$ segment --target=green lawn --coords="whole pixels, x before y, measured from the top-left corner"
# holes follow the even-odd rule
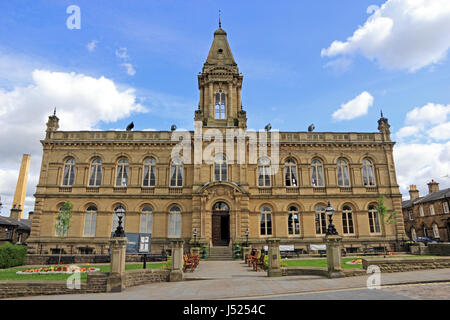
[[[70,275],[62,274],[24,274],[26,275],[16,274],[17,271],[25,270],[30,268],[18,267],[13,267],[15,268],[0,269],[0,281],[4,280],[17,281],[23,280],[26,281],[30,280],[47,281],[66,281]],[[167,264],[164,262],[160,263],[147,263],[147,269],[159,269],[163,268]],[[110,272],[110,264],[106,265],[97,265],[81,266],[84,267],[95,267],[100,269],[100,272]],[[142,263],[138,264],[126,264],[126,270],[131,270],[142,269]],[[87,273],[81,273],[81,281],[86,281],[87,277]]]
[[[316,267],[327,268],[327,260],[328,259],[325,258],[321,259],[307,259],[291,260],[286,259],[282,260],[282,265],[286,265],[288,267]],[[347,264],[345,263],[359,258],[356,257],[353,257],[349,258],[343,258],[342,261],[342,267],[345,269],[350,269],[354,268],[358,269],[362,269],[362,264]]]

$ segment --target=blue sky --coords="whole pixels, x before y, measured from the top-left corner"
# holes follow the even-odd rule
[[[201,70],[218,24],[218,10],[222,10],[222,27],[226,30],[234,57],[244,77],[242,96],[243,106],[247,112],[249,128],[261,129],[269,122],[280,131],[305,131],[309,124],[314,123],[317,131],[376,131],[380,108],[389,120],[394,139],[399,140],[398,172],[402,193],[410,183],[416,183],[423,194],[426,188],[425,183],[433,178],[441,182],[441,187],[449,186],[450,179],[442,178],[449,170],[450,152],[448,123],[450,115],[450,64],[447,56],[450,39],[442,29],[450,18],[449,1],[436,0],[433,7],[421,0],[415,7],[403,0],[261,1],[181,1],[163,0],[141,1],[24,0],[20,1],[1,1],[0,6],[0,103],[3,93],[13,109],[17,96],[26,95],[32,86],[35,96],[41,96],[42,82],[51,83],[52,74],[43,73],[40,85],[33,71],[59,72],[73,78],[77,75],[95,80],[105,77],[117,87],[113,91],[125,99],[132,97],[127,109],[116,117],[103,115],[108,102],[98,106],[87,104],[81,111],[86,114],[96,109],[99,116],[77,126],[80,115],[70,115],[66,101],[45,91],[46,100],[38,102],[39,119],[44,119],[55,107],[73,121],[65,129],[121,129],[134,120],[135,130],[154,129],[167,131],[174,122],[180,128],[193,129],[193,111],[198,103],[197,73]],[[13,132],[4,130],[3,150],[10,148],[10,158],[0,161],[0,172],[13,182],[0,186],[1,199],[9,199],[15,184],[13,177],[22,153],[31,152],[35,157],[29,191],[29,206],[40,164],[39,131],[22,138],[30,144],[9,145]],[[81,9],[81,29],[68,30],[66,8],[75,4]],[[347,114],[342,120],[332,114],[354,99],[348,107],[360,108],[361,115],[353,118]],[[410,157],[420,156],[424,147],[432,147],[438,160],[429,158],[411,167]],[[380,40],[386,16],[392,20],[395,28]],[[364,27],[373,14],[374,25],[380,22],[380,31]],[[331,49],[333,41],[347,42],[346,48]],[[436,114],[436,118],[424,123],[422,113]],[[360,28],[362,33],[361,39],[347,40]],[[364,91],[371,96],[370,102],[357,99]],[[0,110],[0,122],[10,120],[7,113]],[[80,98],[80,105],[93,97],[90,91],[86,99]],[[396,133],[406,126],[410,127],[397,137]],[[374,10],[366,10],[372,5],[379,6]],[[43,128],[44,123],[36,124],[35,128]],[[399,12],[408,12],[405,19]],[[416,114],[407,114],[418,107]],[[88,43],[96,44],[89,50]]]

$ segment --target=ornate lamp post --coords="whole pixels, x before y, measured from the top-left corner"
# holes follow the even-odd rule
[[[115,212],[115,213],[118,217],[118,225],[113,235],[113,237],[125,237],[125,233],[123,228],[122,225],[122,220],[125,214],[125,211],[123,207],[119,207]]]
[[[196,241],[197,235],[197,229],[194,229],[193,233],[194,239],[194,247],[197,247],[197,239]]]
[[[249,245],[248,241],[249,235],[249,231],[247,228],[245,232],[246,240],[246,247],[250,246]]]
[[[338,235],[338,233],[335,227],[332,222],[332,217],[335,210],[334,209],[331,205],[329,201],[328,204],[328,205],[325,211],[329,218],[329,224],[326,233],[326,235]]]

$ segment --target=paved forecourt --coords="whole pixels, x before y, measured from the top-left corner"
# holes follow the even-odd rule
[[[330,279],[317,276],[295,276],[272,278],[267,277],[264,271],[254,272],[241,261],[201,261],[198,267],[193,273],[189,272],[185,274],[186,281],[156,283],[128,288],[124,291],[119,293],[76,294],[53,296],[25,297],[20,299],[115,299],[121,300],[134,299],[222,299],[259,298],[298,293],[308,293],[347,289],[365,289],[368,276],[364,276]],[[450,281],[450,269],[436,269],[432,270],[381,274],[381,284],[386,285],[390,284],[445,281]]]

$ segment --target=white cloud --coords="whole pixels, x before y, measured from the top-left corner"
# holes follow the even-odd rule
[[[88,46],[86,46],[89,52],[93,52],[95,49],[98,43],[98,41],[97,40],[93,40],[86,45]]]
[[[450,138],[450,122],[445,122],[447,123],[444,123],[434,127],[428,131],[429,136],[434,139],[437,140],[449,140]]]
[[[0,89],[0,150],[3,150],[0,170],[0,191],[4,207],[3,214],[9,211],[10,202],[14,193],[17,176],[22,154],[27,153],[31,154],[30,175],[28,186],[27,196],[31,197],[34,193],[39,173],[42,147],[39,141],[45,134],[45,122],[55,106],[57,110],[57,115],[60,119],[60,130],[91,130],[100,122],[107,122],[111,123],[129,116],[134,112],[146,112],[146,110],[137,100],[134,89],[119,89],[113,81],[103,77],[97,78],[75,73],[54,72],[43,70],[35,70],[32,74],[32,83],[27,86],[17,86],[10,90]]]
[[[450,44],[450,1],[446,0],[387,0],[381,7],[371,6],[366,10],[371,15],[363,25],[358,27],[351,37],[344,42],[336,40],[327,48],[321,51],[322,57],[335,57],[341,55],[351,55],[359,53],[371,60],[376,60],[382,67],[396,69],[406,69],[413,71],[441,62],[446,57]]]
[[[130,63],[123,63],[122,66],[124,66],[126,68],[127,72],[127,74],[131,76],[135,75],[136,72],[132,64]]]
[[[127,51],[127,48],[125,47],[121,47],[123,48],[116,49],[115,53],[118,58],[125,60],[129,58]]]
[[[428,193],[426,184],[433,179],[440,182],[440,189],[450,187],[450,180],[444,177],[450,174],[450,142],[441,144],[437,143],[425,144],[415,144],[401,143],[395,146],[394,151],[394,155],[398,182],[402,193],[407,200],[409,198],[408,193],[409,185],[414,184],[420,189],[422,196]]]
[[[406,127],[402,127],[396,134],[396,137],[400,139],[407,138],[405,137],[410,137],[418,133],[419,132],[419,128],[414,126],[404,126]]]
[[[445,122],[447,119],[447,117],[450,113],[450,105],[445,106],[440,104],[429,103],[421,107],[417,107],[407,113],[406,118],[406,123],[411,124],[419,125],[438,124]]]
[[[373,105],[373,101],[374,99],[372,95],[366,91],[364,91],[359,95],[346,103],[341,105],[340,109],[339,109],[333,113],[333,118],[337,120],[350,120],[359,117],[368,113],[368,108]]]

